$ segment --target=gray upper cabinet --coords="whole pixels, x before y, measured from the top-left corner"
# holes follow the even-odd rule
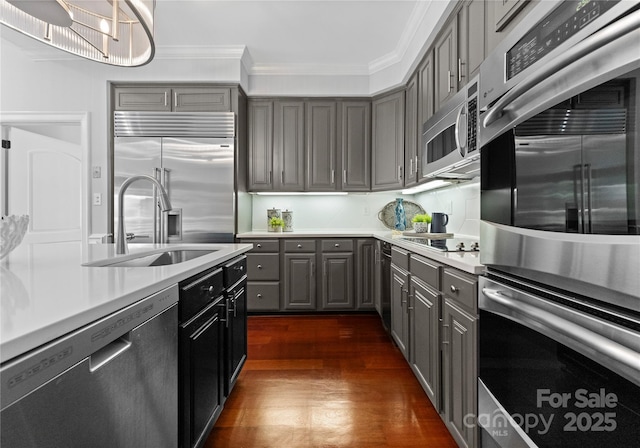
[[[418,117],[418,146],[421,147],[422,126],[434,113],[434,75],[433,52],[429,51],[420,65],[418,69],[419,82],[418,83],[419,94]]]
[[[274,191],[304,191],[304,101],[275,101],[274,106],[274,182]]]
[[[202,111],[211,112],[231,110],[231,88],[217,87],[178,87],[162,86],[154,87],[133,86],[129,87],[115,87],[115,110],[193,112]]]
[[[460,88],[469,82],[469,80],[479,72],[480,65],[483,61],[485,57],[486,45],[485,38],[486,40],[485,0],[467,0],[463,4],[458,16],[459,38],[459,42],[458,87]]]
[[[435,110],[440,109],[457,91],[458,67],[458,46],[457,41],[458,39],[457,20],[453,19],[450,24],[443,29],[439,37],[434,44],[434,65],[435,97]]]
[[[231,111],[230,102],[230,89],[226,88],[190,87],[182,87],[172,89],[173,97],[173,111],[178,112],[219,112]]]
[[[373,101],[372,106],[373,137],[372,142],[372,190],[386,190],[404,187],[403,177],[404,163],[404,128],[405,92],[401,91],[384,96]]]
[[[273,101],[249,100],[248,115],[249,128],[248,137],[248,189],[251,191],[269,191],[273,189]]]
[[[305,124],[306,130],[306,146],[307,168],[305,187],[309,191],[333,191],[337,189],[336,176],[336,101],[310,101],[307,103]]]
[[[340,178],[342,191],[370,191],[371,187],[371,105],[370,101],[344,101],[339,103],[339,127],[338,134],[340,138],[338,151],[340,155]]]
[[[403,186],[408,187],[417,184],[419,179],[418,172],[418,141],[419,137],[418,116],[419,96],[418,75],[416,73],[409,81],[406,88],[405,109],[405,156],[404,165],[406,173]]]

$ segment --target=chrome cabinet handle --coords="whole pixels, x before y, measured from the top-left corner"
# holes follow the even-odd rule
[[[256,244],[257,249],[258,248],[262,248],[261,244],[257,243],[259,244]]]
[[[262,269],[262,265],[260,264],[258,264],[257,267],[258,269]]]
[[[166,108],[168,101],[168,95],[166,90],[164,93],[164,105]]]
[[[462,74],[462,66],[466,65],[465,64],[464,61],[463,63],[460,57],[458,60],[458,82],[461,82],[463,77],[464,77]]]
[[[302,244],[297,244],[297,248],[302,248],[303,247]]]
[[[334,246],[334,247],[339,248],[340,246],[340,244],[339,243],[335,243]]]
[[[564,68],[577,61],[581,58],[605,45],[626,34],[635,31],[640,25],[640,11],[637,11],[615,22],[615,26],[609,26],[603,31],[598,32],[586,38],[565,52],[549,62],[545,65],[540,67],[531,75],[518,84],[497,101],[493,107],[486,113],[483,122],[483,127],[487,128],[502,116],[505,108],[522,95],[528,91],[534,86]]]
[[[174,92],[174,106],[177,106],[178,104],[178,96],[177,92]]]
[[[262,298],[262,294],[258,293],[257,296],[258,299],[261,299]]]
[[[451,292],[456,293],[460,290],[453,285],[451,285],[450,288]]]
[[[347,171],[345,170],[343,170],[343,184],[347,185]]]
[[[335,180],[335,171],[333,168],[331,171],[331,178],[330,183],[333,184],[334,184]]]
[[[411,176],[413,173],[413,158],[411,158],[410,161],[410,166],[409,175]]]
[[[451,70],[448,70],[448,92],[449,94],[452,90],[452,81],[451,83],[452,75]]]

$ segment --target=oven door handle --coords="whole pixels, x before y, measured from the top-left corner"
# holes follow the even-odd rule
[[[585,321],[583,325],[543,308],[530,304],[526,296],[516,299],[503,290],[482,287],[481,291],[483,295],[483,304],[481,308],[519,323],[556,340],[586,356],[598,361],[636,384],[640,385],[640,359],[637,348],[638,338],[628,346],[619,342],[613,334],[617,329],[612,327],[600,332],[595,331],[589,326],[595,318],[584,317]],[[621,333],[630,330],[617,328]]]
[[[640,28],[640,10],[630,14],[602,30],[586,38],[542,67],[513,88],[497,101],[493,107],[487,112],[483,121],[483,128],[488,127],[502,116],[505,108],[509,106],[512,102],[536,85],[566,67],[577,61],[581,58],[628,33]]]

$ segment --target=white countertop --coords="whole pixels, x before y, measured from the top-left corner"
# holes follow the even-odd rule
[[[346,230],[311,230],[288,232],[278,232],[256,231],[237,234],[237,238],[246,240],[270,238],[330,238],[334,237],[355,238],[375,238],[386,241],[415,253],[456,268],[468,273],[477,275],[484,272],[484,267],[479,260],[480,252],[443,252],[431,249],[420,244],[413,243],[404,239],[390,231],[370,230],[348,229]]]
[[[0,362],[4,362],[138,301],[158,291],[211,267],[215,266],[249,250],[253,246],[246,244],[171,244],[165,245],[139,244],[129,245],[130,255],[158,248],[216,249],[216,252],[174,265],[130,268],[122,267],[88,267],[81,264],[116,257],[114,244],[83,246],[79,243],[52,243],[48,244],[22,244],[0,262]]]

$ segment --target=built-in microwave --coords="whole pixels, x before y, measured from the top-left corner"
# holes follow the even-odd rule
[[[462,90],[457,93],[424,124],[421,154],[422,165],[421,170],[422,179],[434,178],[467,180],[479,176],[480,172],[479,161],[479,152],[477,144],[478,109],[478,77],[474,77]]]

